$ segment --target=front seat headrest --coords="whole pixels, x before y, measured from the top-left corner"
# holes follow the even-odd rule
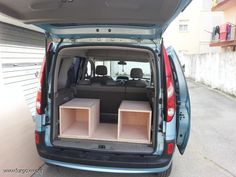
[[[131,73],[130,74],[131,78],[143,78],[143,72],[141,68],[133,68],[132,70],[131,68]]]
[[[103,75],[101,76],[107,75],[107,67],[103,65],[100,65],[96,66],[95,74],[96,73],[98,75]]]

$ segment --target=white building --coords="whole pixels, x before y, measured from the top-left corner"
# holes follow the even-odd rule
[[[171,45],[179,52],[186,54],[195,54],[213,52],[219,51],[221,49],[218,47],[214,48],[208,47],[211,40],[211,34],[213,27],[224,22],[223,12],[212,12],[211,9],[212,4],[211,0],[193,0],[191,4],[186,8],[184,12],[179,15],[170,25],[164,34],[164,38],[166,45]]]

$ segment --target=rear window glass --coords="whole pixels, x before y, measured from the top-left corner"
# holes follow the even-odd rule
[[[95,61],[95,67],[99,65],[103,65],[107,67],[107,75],[111,76],[114,79],[118,77],[119,76],[128,76],[130,79],[130,73],[133,67],[134,68],[141,68],[143,72],[143,78],[150,80],[151,76],[151,70],[150,63],[148,62],[143,62],[129,61],[125,61],[125,64],[117,64],[121,61]]]

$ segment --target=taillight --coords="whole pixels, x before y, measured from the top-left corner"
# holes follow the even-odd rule
[[[40,73],[39,85],[36,98],[36,110],[39,115],[40,115],[44,113],[43,100],[44,102],[43,97],[43,85],[44,87],[43,83],[45,78],[44,76],[45,74],[46,60],[46,56],[43,61]],[[47,45],[47,52],[49,51],[52,45],[52,43],[49,43],[48,47]]]
[[[174,86],[174,82],[171,67],[168,55],[167,54],[166,50],[163,46],[163,56],[165,64],[166,83],[167,92],[166,98],[167,96],[166,103],[166,121],[169,122],[172,120],[176,111],[176,96]]]

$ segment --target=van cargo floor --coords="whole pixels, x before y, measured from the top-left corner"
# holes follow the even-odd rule
[[[103,123],[99,123],[95,129],[93,135],[92,134],[92,139],[97,140],[106,140],[115,141],[117,138],[117,124]]]
[[[76,139],[60,138],[53,141],[53,145],[55,146],[67,148],[78,148],[86,150],[97,150],[109,152],[123,152],[132,153],[149,154],[153,152],[153,148],[151,144],[131,143],[120,142],[110,141],[94,140]],[[100,149],[100,148],[102,144],[103,149]]]

